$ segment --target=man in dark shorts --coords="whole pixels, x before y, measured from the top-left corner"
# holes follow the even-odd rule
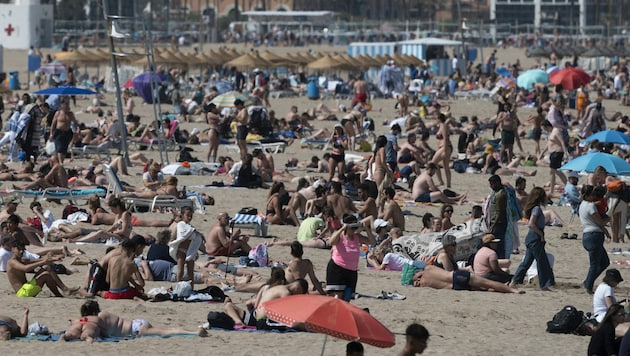
[[[67,151],[74,134],[72,124],[74,124],[74,131],[75,129],[78,133],[79,125],[74,114],[70,109],[68,101],[66,100],[62,102],[60,110],[56,112],[51,125],[49,140],[55,142],[55,147],[59,162],[62,163],[66,157]]]
[[[449,271],[433,266],[427,266],[424,270],[417,272],[414,276],[414,287],[430,287],[436,289],[449,289],[458,290],[481,291],[491,291],[505,293],[525,294],[525,292],[508,286],[504,284],[476,276],[465,270]]]
[[[567,180],[566,176],[562,172],[557,169],[562,166],[562,162],[565,154],[568,156],[567,148],[563,136],[562,129],[553,127],[551,123],[547,120],[542,122],[542,127],[545,131],[550,132],[546,147],[541,153],[540,158],[542,159],[545,153],[549,151],[550,182],[550,186],[548,196],[552,197],[554,193],[556,176],[561,180],[563,184],[566,184]]]
[[[247,153],[247,145],[246,140],[248,133],[249,116],[246,108],[243,101],[237,98],[234,102],[235,109],[237,110],[236,118],[237,126],[237,132],[236,136],[237,144],[239,148],[241,160],[244,160]]]

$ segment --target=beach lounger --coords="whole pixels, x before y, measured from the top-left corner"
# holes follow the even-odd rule
[[[194,210],[195,206],[193,201],[189,199],[178,199],[171,195],[158,195],[151,199],[147,199],[127,197],[121,198],[133,211],[138,212],[140,207],[147,207],[151,213],[156,209],[165,208],[173,208],[180,209],[187,206]]]
[[[73,154],[79,155],[79,158],[85,158],[91,154],[95,154],[100,159],[103,154],[109,161],[111,152],[109,151],[112,147],[112,141],[106,141],[98,145],[87,145],[80,147],[73,147],[72,150]]]
[[[92,196],[96,194],[102,197],[106,196],[106,190],[102,188],[80,189],[73,189],[57,187],[53,187],[42,190],[21,190],[5,189],[0,192],[0,196],[3,202],[7,198],[11,196],[19,197],[21,201],[24,197],[33,198],[37,200],[68,200],[71,204],[76,204],[78,200],[87,200]]]
[[[310,149],[316,148],[320,148],[325,151],[328,147],[328,143],[331,141],[328,139],[302,139],[301,141],[301,145],[303,146],[305,145]]]
[[[250,228],[255,229],[255,236],[267,237],[267,225],[266,218],[262,216],[245,214],[235,214],[231,221],[236,227],[241,228]]]
[[[277,154],[278,153],[284,152],[285,149],[287,145],[285,142],[277,142],[263,143],[260,141],[250,141],[252,142],[248,142],[248,146],[252,147],[253,149],[258,148],[264,151],[264,152]]]
[[[177,199],[176,197],[169,195],[158,195],[151,199],[124,197],[122,199],[125,203],[129,205],[134,211],[138,212],[140,207],[146,207],[152,212],[155,208],[163,208],[168,207],[180,209],[185,206],[188,206],[195,209],[194,201],[190,199]],[[110,166],[104,164],[103,166],[104,172],[108,182],[107,195],[113,194],[115,195],[125,191],[117,175]]]

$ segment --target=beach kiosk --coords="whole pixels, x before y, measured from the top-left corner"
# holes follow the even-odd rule
[[[434,74],[441,76],[447,76],[452,73],[451,58],[453,51],[460,54],[462,47],[462,42],[452,40],[436,38],[423,38],[398,42],[354,42],[349,44],[348,51],[350,56],[368,55],[370,56],[404,54],[412,55],[428,62],[433,69]],[[465,73],[465,61],[459,61],[458,63],[461,73]]]

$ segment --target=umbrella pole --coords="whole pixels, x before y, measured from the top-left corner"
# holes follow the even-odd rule
[[[322,346],[322,350],[321,351],[320,356],[323,356],[324,354],[325,349],[327,341],[327,336],[329,335],[325,334],[324,342]]]
[[[230,229],[230,236],[228,248],[228,253],[226,261],[226,267],[224,279],[227,283],[227,276],[229,268],[229,263],[230,255],[232,254],[232,250],[234,234],[234,228],[235,222],[232,220],[229,225]]]

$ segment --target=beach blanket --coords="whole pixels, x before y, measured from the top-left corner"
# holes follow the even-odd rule
[[[457,244],[455,255],[455,260],[460,261],[467,261],[471,255],[476,252],[481,238],[487,231],[487,227],[483,219],[479,218],[474,220],[459,224],[445,231],[426,234],[422,234],[403,236],[399,238],[392,243],[393,251],[407,258],[414,260],[423,260],[437,255],[442,248],[442,238],[447,235],[455,235]]]

